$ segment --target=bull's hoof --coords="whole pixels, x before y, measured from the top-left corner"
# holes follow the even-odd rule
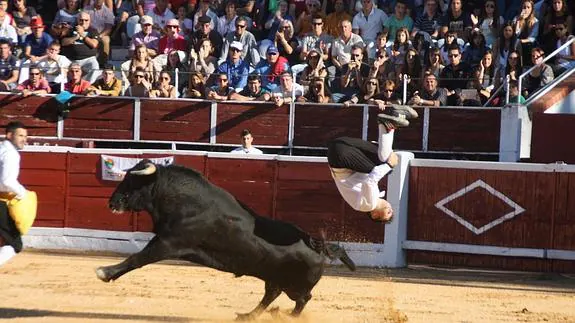
[[[104,282],[110,282],[110,278],[107,276],[103,267],[100,267],[96,269],[96,274],[98,278]]]
[[[255,319],[254,315],[250,313],[236,313],[236,321],[250,321]]]

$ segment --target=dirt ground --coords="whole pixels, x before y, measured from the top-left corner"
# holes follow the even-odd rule
[[[103,283],[97,279],[94,270],[97,266],[113,264],[124,258],[116,256],[61,253],[24,252],[0,269],[0,320],[14,322],[232,322],[236,312],[247,312],[258,303],[263,293],[263,282],[247,277],[235,278],[231,275],[202,267],[175,262],[154,264],[132,272],[112,283]],[[361,269],[354,273],[338,267],[330,267],[314,290],[313,297],[299,319],[293,319],[284,314],[294,306],[284,294],[271,305],[279,307],[279,314],[264,313],[256,322],[322,322],[517,322],[575,322],[575,277],[526,273],[501,273],[419,267],[399,270],[373,269]]]

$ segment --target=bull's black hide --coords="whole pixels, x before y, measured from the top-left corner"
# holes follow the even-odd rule
[[[332,259],[339,259],[353,271],[356,267],[344,250],[337,245],[325,243],[323,239],[313,238],[292,224],[259,216],[224,190],[212,184],[196,171],[180,166],[160,166],[144,160],[130,170],[111,196],[109,206],[115,214],[127,211],[147,211],[152,217],[155,236],[142,250],[116,265],[97,268],[97,277],[106,282],[115,280],[131,270],[165,259],[182,259],[240,276],[245,275],[257,277],[265,281],[265,295],[255,309],[246,314],[239,314],[238,319],[251,319],[258,315],[284,291],[296,304],[291,315],[299,315],[311,297],[310,292],[322,276],[326,256]]]

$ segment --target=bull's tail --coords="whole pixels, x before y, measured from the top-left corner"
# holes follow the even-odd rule
[[[325,232],[321,232],[322,238],[320,239],[310,237],[309,246],[316,252],[325,254],[330,260],[334,260],[338,259],[347,267],[352,271],[356,271],[356,266],[352,259],[348,255],[344,248],[332,243],[327,243],[325,239]]]

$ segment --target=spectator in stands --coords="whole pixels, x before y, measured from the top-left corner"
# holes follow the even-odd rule
[[[206,93],[206,84],[204,75],[200,72],[196,71],[189,72],[188,86],[183,93],[185,94],[181,95],[185,98],[201,99],[205,97]]]
[[[31,27],[32,17],[36,16],[41,19],[41,17],[37,15],[36,11],[34,7],[28,6],[26,0],[14,0],[13,5],[12,16],[14,20],[14,25],[19,38],[19,43],[24,43],[26,36],[32,33]]]
[[[187,43],[183,36],[179,34],[180,29],[178,19],[170,19],[165,26],[165,32],[164,36],[159,39],[159,45],[158,54],[167,54],[175,50],[187,52]]]
[[[509,53],[512,51],[517,50],[522,53],[521,47],[521,43],[517,41],[517,36],[514,32],[514,26],[511,21],[507,22],[502,26],[500,34],[493,48],[494,58],[495,63],[501,70],[505,69],[507,62]]]
[[[475,19],[474,23],[480,29],[482,33],[485,37],[485,44],[492,49],[500,33],[501,28],[504,24],[504,19],[500,16],[496,0],[486,0],[481,10],[481,14],[476,18],[472,14],[472,20]]]
[[[575,67],[575,42],[572,43],[557,54],[554,69],[554,75],[560,75],[565,71]],[[560,24],[555,25],[556,44],[553,50],[557,49],[575,37],[571,33],[565,24],[560,23]],[[561,0],[554,0],[559,1]]]
[[[222,53],[218,62],[221,64],[226,60],[230,53],[227,51],[231,50],[231,43],[241,43],[241,60],[245,62],[249,66],[256,66],[260,59],[255,37],[251,32],[247,31],[247,18],[241,16],[236,19],[236,29],[235,33],[229,33],[225,38]]]
[[[379,94],[375,95],[368,103],[372,104],[376,104],[382,111],[386,106],[396,104],[400,104],[401,100],[397,92],[396,85],[393,80],[387,80],[383,82],[382,88]]]
[[[48,33],[44,31],[45,26],[44,25],[41,16],[34,16],[30,22],[30,27],[33,32],[25,37],[24,46],[24,56],[28,59],[33,63],[35,63],[45,54],[48,47],[53,41],[53,39]]]
[[[346,5],[344,0],[333,0],[334,7],[334,11],[327,16],[325,20],[325,32],[334,38],[340,37],[342,34],[342,30],[340,27],[341,21],[351,21],[353,18],[347,10]]]
[[[186,55],[184,51],[174,50],[168,54],[168,60],[166,65],[160,69],[166,71],[170,73],[172,79],[176,79],[176,70],[177,72],[178,81],[178,90],[180,94],[188,85],[187,83],[189,66],[186,62]]]
[[[18,45],[19,41],[17,32],[14,26],[14,21],[12,16],[7,12],[8,8],[8,0],[0,0],[0,38],[9,39],[13,46]]]
[[[514,81],[518,81],[519,76],[523,73],[523,69],[521,53],[516,50],[512,50],[508,55],[508,59],[505,67],[499,67],[496,72],[495,83],[495,88],[499,87],[502,83],[505,84],[507,75],[510,79],[510,80]]]
[[[369,74],[370,70],[370,66],[363,62],[363,49],[357,45],[353,45],[351,53],[351,59],[349,63],[344,65],[342,69],[342,76],[340,85],[341,87],[341,93],[343,93],[345,99],[349,99],[353,94],[358,92],[363,84],[364,80]]]
[[[400,80],[402,76],[407,76],[412,79],[417,80],[423,75],[422,71],[422,67],[421,60],[417,52],[414,48],[410,48],[407,52],[404,57],[404,61],[401,66],[400,75]]]
[[[134,97],[150,97],[151,85],[146,79],[146,71],[141,67],[137,67],[134,74],[132,79],[130,81],[130,85],[125,92],[125,96]]]
[[[436,39],[440,38],[439,35],[439,27],[442,19],[441,10],[438,0],[425,0],[425,8],[423,14],[416,19],[412,33],[412,39],[419,31],[429,34],[431,38]]]
[[[350,99],[343,102],[344,106],[348,107],[352,104],[359,104],[374,103],[374,99],[380,94],[380,87],[379,80],[374,77],[368,77],[363,84],[359,92],[352,95]]]
[[[166,71],[162,71],[159,77],[159,81],[155,84],[150,92],[150,97],[167,98],[177,98],[177,90],[175,86],[171,84],[171,78],[170,74]]]
[[[238,16],[236,12],[236,3],[232,1],[227,1],[225,8],[225,15],[223,15],[217,19],[217,30],[220,35],[223,38],[230,32],[234,33],[236,28],[235,27],[236,20]]]
[[[543,28],[541,29],[542,35],[542,44],[544,49],[548,49],[549,52],[553,51],[556,47],[556,43],[559,37],[556,33],[556,29],[557,25],[562,24],[565,28],[568,34],[572,34],[574,30],[573,16],[569,9],[565,0],[552,0],[550,8],[545,12]]]
[[[217,32],[217,27],[218,17],[217,13],[213,11],[210,7],[210,0],[201,0],[198,5],[198,9],[194,15],[193,20],[193,25],[195,29],[196,26],[203,27],[198,24],[200,17],[210,17],[209,25],[210,23],[210,29]]]
[[[300,96],[304,95],[304,90],[303,86],[299,84],[294,82],[293,78],[290,72],[286,71],[281,74],[280,80],[280,87],[277,87],[272,93],[272,98],[274,102],[277,106],[281,106],[286,103],[295,102]]]
[[[322,58],[324,61],[328,60],[329,49],[333,38],[329,35],[323,32],[323,19],[321,15],[317,14],[312,17],[312,31],[308,33],[302,38],[301,45],[300,60],[305,61],[308,53],[311,49],[315,49],[319,50],[322,54]]]
[[[80,11],[79,2],[78,0],[66,0],[65,7],[59,10],[56,15],[52,23],[51,35],[57,39],[61,39],[65,36],[68,35],[70,30],[73,29],[77,22],[77,16]]]
[[[203,16],[198,19],[198,27],[196,31],[191,35],[190,42],[190,46],[197,52],[199,52],[202,43],[204,39],[209,39],[213,47],[213,55],[219,58],[221,54],[223,44],[223,40],[221,35],[217,31],[212,28],[211,22],[211,18],[207,16]]]
[[[201,41],[198,53],[193,47],[190,52],[190,71],[194,71],[201,72],[209,80],[212,79],[211,76],[215,70],[217,62],[217,58],[213,56],[214,48],[210,40],[206,38]],[[212,84],[208,81],[205,83]]]
[[[50,87],[46,79],[44,79],[42,71],[36,66],[31,66],[29,70],[29,79],[18,85],[15,89],[15,93],[20,93],[23,97],[27,97],[33,95],[44,95],[50,93],[51,91]]]
[[[518,86],[518,82],[514,80],[510,81],[509,88],[510,95],[509,96],[509,103],[512,104],[523,104],[527,101],[526,100],[520,93]]]
[[[448,105],[460,105],[461,101],[461,94],[460,96],[461,89],[465,87],[469,79],[469,67],[466,63],[462,61],[461,52],[458,46],[455,45],[449,48],[448,55],[450,62],[443,70],[440,75],[441,82],[440,86],[446,88],[448,91]],[[458,1],[460,0],[453,0]]]
[[[470,86],[470,88],[476,88],[478,92],[481,103],[484,104],[490,98],[495,87],[496,68],[493,59],[493,54],[491,50],[487,50],[477,67],[475,68],[473,84],[475,86]]]
[[[230,100],[245,101],[270,101],[271,97],[270,91],[263,87],[262,86],[261,78],[259,74],[250,74],[248,77],[248,83],[246,87],[239,93],[233,92],[229,95]]]
[[[306,0],[306,6],[304,11],[300,13],[296,20],[295,25],[295,33],[298,37],[302,37],[313,30],[313,25],[312,21],[314,16],[321,13],[321,2],[318,0]]]
[[[192,19],[188,18],[187,14],[188,14],[187,10],[185,6],[182,6],[177,9],[176,15],[176,19],[179,21],[180,29],[180,34],[185,37],[189,35],[193,32],[194,28]]]
[[[64,90],[74,94],[80,95],[85,93],[85,92],[91,85],[89,81],[82,79],[82,73],[83,75],[82,69],[80,64],[76,63],[72,63],[69,67],[67,75],[68,75],[68,82],[64,86]]]
[[[175,19],[177,20],[175,15],[168,7],[168,0],[155,0],[155,7],[150,11],[145,13],[152,18],[153,22],[153,26],[155,30],[161,31],[166,29],[166,25],[172,20]],[[177,24],[179,29],[179,21]]]
[[[456,38],[468,39],[467,34],[472,27],[473,27],[473,23],[471,19],[470,13],[463,10],[462,1],[460,0],[452,0],[448,10],[441,23],[440,36],[443,37],[448,31],[455,34]]]
[[[0,39],[0,91],[4,92],[12,90],[16,85],[19,75],[19,63],[17,58],[12,54],[10,41],[6,39]]]
[[[106,64],[110,56],[110,44],[111,38],[110,38],[115,22],[115,17],[112,9],[104,5],[104,0],[94,0],[93,5],[85,7],[90,17],[90,27],[94,28],[99,36],[99,47],[100,49],[99,62],[102,66]]]
[[[450,48],[454,46],[460,46],[460,51],[463,51],[463,47],[458,43],[457,33],[449,31],[444,35],[444,41],[442,44],[439,41],[438,44],[439,46],[441,44],[440,49],[441,54],[442,56],[442,60],[445,62],[449,62],[449,60],[448,53]],[[463,44],[463,40],[461,40],[462,42]]]
[[[275,34],[273,42],[274,46],[279,50],[281,56],[286,57],[291,65],[296,65],[299,61],[299,57],[297,53],[297,50],[299,42],[294,35],[294,30],[293,23],[289,20],[285,19],[287,20],[283,20],[278,30]]]
[[[285,71],[289,71],[290,67],[288,62],[286,58],[280,56],[278,49],[274,46],[270,46],[267,50],[266,56],[266,60],[260,61],[254,70],[254,72],[262,76],[262,85],[266,90],[271,91],[275,89],[280,84],[279,78],[281,74]]]
[[[103,71],[100,78],[87,89],[84,94],[90,96],[119,96],[122,89],[122,81],[116,78],[113,65],[108,64],[104,66]]]
[[[466,63],[472,67],[476,66],[481,60],[484,55],[489,48],[487,47],[484,36],[479,29],[474,29],[471,33],[470,42],[466,44],[463,54],[463,59]]]
[[[397,31],[401,28],[406,28],[410,33],[413,28],[414,23],[412,18],[407,14],[408,7],[407,6],[407,0],[397,0],[395,4],[394,14],[384,21],[384,31],[387,31],[388,35],[390,35],[390,41],[394,41]]]
[[[328,103],[334,102],[333,100],[331,91],[329,89],[325,78],[316,77],[311,81],[309,85],[309,89],[304,96],[300,96],[297,100],[299,102]]]
[[[440,75],[444,67],[442,57],[439,48],[435,47],[430,49],[429,49],[424,62],[424,67],[426,71],[428,71],[436,76],[436,79]]]
[[[522,92],[524,97],[529,97],[539,89],[543,87],[549,83],[554,79],[554,75],[552,67],[543,62],[544,58],[544,51],[540,48],[536,47],[531,50],[531,60],[532,66],[535,66],[533,70],[525,77],[527,86]]]
[[[233,89],[234,91],[239,92],[245,87],[247,83],[247,79],[249,72],[249,65],[241,58],[243,47],[242,43],[238,41],[234,41],[230,43],[229,54],[229,58],[218,67],[217,72],[226,74],[229,80],[229,87]]]
[[[266,32],[268,36],[267,39],[262,40],[259,51],[261,56],[264,56],[267,47],[272,45],[275,41],[279,35],[275,35],[282,32],[285,20],[292,22],[292,29],[294,18],[288,14],[288,3],[286,0],[282,0],[278,1],[278,5],[276,11],[271,11],[268,18],[264,25],[264,32]],[[292,34],[288,40],[293,36],[293,29]],[[274,45],[277,47],[277,44]]]
[[[43,71],[45,79],[47,80],[51,89],[51,93],[60,93],[61,84],[66,83],[66,74],[65,70],[69,67],[71,63],[69,59],[62,55],[59,55],[60,51],[60,45],[57,41],[53,41],[49,46],[43,56],[38,58],[36,65]],[[28,78],[29,67],[31,64],[30,60],[25,61],[20,71],[20,80],[24,80]]]
[[[328,76],[328,72],[323,61],[322,56],[320,51],[316,49],[312,49],[308,54],[306,60],[307,64],[300,76],[300,84],[304,86],[309,86],[312,80],[316,78],[320,78],[324,79]]]
[[[392,63],[388,56],[387,52],[384,50],[376,52],[375,59],[372,64],[369,74],[370,78],[376,78],[380,80],[395,79],[395,67]]]
[[[98,33],[91,25],[90,15],[86,12],[82,12],[78,14],[78,23],[73,32],[70,31],[62,40],[61,44],[62,44],[61,52],[72,61],[79,64],[86,74],[88,81],[92,83],[96,80],[97,74],[95,73],[99,68],[99,64],[97,59],[98,49],[100,38]]]
[[[447,90],[443,88],[437,86],[438,84],[436,76],[432,73],[428,72],[424,76],[421,89],[415,92],[412,98],[407,102],[412,105],[438,107],[447,105]]]
[[[263,154],[263,152],[252,145],[253,141],[253,137],[251,133],[248,129],[245,129],[241,132],[240,137],[243,145],[231,151],[230,153],[237,154],[250,154],[259,155]]]
[[[515,26],[515,34],[517,35],[518,39],[522,46],[522,57],[525,59],[524,66],[531,66],[531,61],[525,58],[529,57],[531,51],[534,47],[539,31],[539,20],[535,17],[534,2],[531,0],[523,0],[521,7],[521,11],[519,15],[515,17],[513,21]]]
[[[406,52],[411,48],[412,48],[411,44],[409,40],[409,31],[404,27],[398,29],[396,33],[396,37],[390,49],[390,56],[391,62],[395,67],[396,74],[399,74],[402,69],[402,65],[404,64]]]
[[[148,53],[148,57],[154,58],[158,55],[159,41],[161,36],[160,32],[153,29],[153,21],[151,17],[145,15],[140,18],[141,31],[133,35],[132,39],[130,43],[129,52],[129,56],[132,57],[137,46],[143,44],[146,48]]]
[[[373,0],[362,0],[363,7],[361,12],[358,12],[354,17],[352,27],[354,33],[360,35],[367,46],[374,43],[378,35],[383,29],[384,24],[388,17],[386,13],[376,7]]]
[[[153,84],[156,80],[158,76],[159,69],[149,55],[146,47],[143,43],[136,46],[133,58],[123,63],[121,67],[124,85],[130,82],[128,81],[134,79],[134,74],[138,68],[142,68],[147,82]]]
[[[230,95],[234,90],[229,84],[229,79],[228,74],[222,73],[221,74],[217,74],[216,79],[216,84],[213,86],[207,89],[206,98],[210,100],[223,101],[228,100]]]

